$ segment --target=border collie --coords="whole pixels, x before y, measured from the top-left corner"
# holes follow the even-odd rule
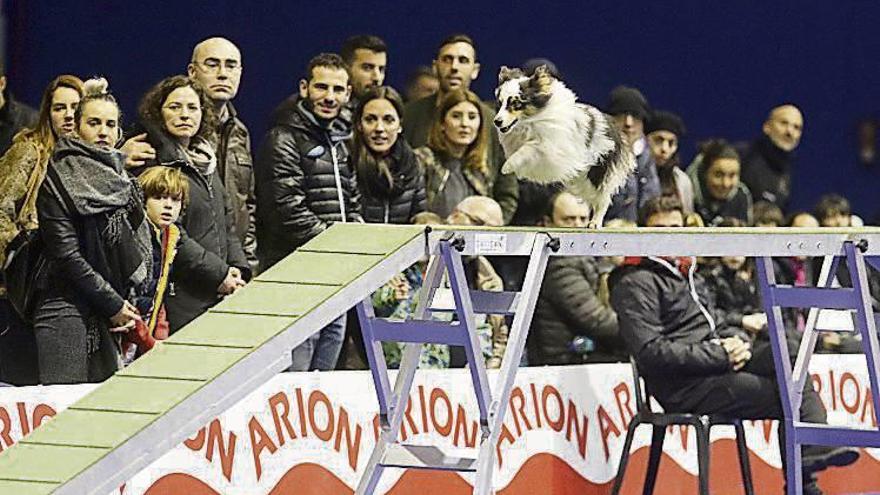
[[[499,110],[494,121],[506,158],[501,172],[514,174],[519,178],[539,183],[562,182],[575,195],[583,199],[591,207],[589,228],[601,227],[612,196],[623,184],[636,167],[635,157],[629,144],[613,125],[609,117],[594,107],[578,102],[575,93],[550,74],[546,66],[542,65],[529,78],[518,68],[502,67],[499,74],[499,84],[496,93]]]

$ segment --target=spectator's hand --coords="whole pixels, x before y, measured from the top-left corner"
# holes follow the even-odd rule
[[[398,274],[390,280],[389,284],[393,287],[395,300],[400,301],[406,300],[409,296],[410,290],[410,286],[406,279],[402,274]]]
[[[720,343],[727,353],[729,361],[734,371],[742,369],[751,357],[750,344],[737,337],[732,337],[721,339]]]
[[[152,160],[156,158],[156,153],[154,148],[147,141],[147,134],[143,133],[126,140],[120,149],[126,156],[125,166],[129,168],[133,168],[143,166],[147,160]]]
[[[228,295],[233,293],[237,290],[245,285],[246,283],[243,279],[239,269],[235,267],[230,267],[226,277],[217,289],[219,294],[224,295]]]
[[[110,333],[126,333],[135,328],[136,324],[135,320],[131,320],[123,326],[109,328]]]
[[[117,328],[129,325],[133,326],[136,320],[140,320],[140,316],[137,308],[128,301],[124,301],[123,307],[110,319],[113,327]]]
[[[838,348],[841,344],[841,337],[839,333],[835,332],[822,332],[819,337],[823,348],[829,350],[834,350]]]
[[[755,314],[744,315],[742,319],[742,327],[748,332],[752,334],[758,333],[766,327],[767,323],[767,317],[765,313],[753,313]]]

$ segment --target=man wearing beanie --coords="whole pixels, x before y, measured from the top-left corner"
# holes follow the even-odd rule
[[[646,99],[638,89],[619,85],[610,93],[610,100],[606,110],[612,117],[613,121],[625,138],[631,145],[637,161],[636,169],[623,186],[612,198],[612,202],[605,219],[620,218],[635,222],[638,210],[650,199],[660,195],[660,185],[653,157],[648,149],[644,133],[644,123],[651,111]]]
[[[672,112],[656,110],[648,119],[645,126],[646,139],[655,162],[660,185],[661,196],[676,196],[681,201],[685,215],[694,212],[694,193],[693,186],[686,172],[680,168],[680,160],[678,150],[680,139],[684,137],[686,130],[682,119]]]
[[[763,200],[775,204],[785,212],[791,192],[791,166],[794,156],[794,151],[799,144],[803,128],[803,117],[797,106],[786,104],[772,109],[762,127],[763,135],[744,149],[739,149],[741,159],[741,180],[748,186],[755,200]]]

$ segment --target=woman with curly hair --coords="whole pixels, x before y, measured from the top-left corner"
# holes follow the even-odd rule
[[[179,221],[185,233],[175,261],[172,283],[167,300],[167,314],[172,334],[214,305],[224,296],[244,285],[250,274],[247,262],[234,226],[234,215],[228,208],[222,179],[217,171],[217,160],[212,142],[216,127],[216,120],[211,103],[202,87],[184,76],[172,76],[157,83],[143,98],[139,107],[139,113],[150,142],[156,150],[157,159],[146,166],[160,165],[181,169],[189,184],[189,202]]]
[[[488,161],[488,124],[483,121],[480,110],[481,103],[478,96],[469,90],[460,89],[448,92],[440,101],[437,116],[429,132],[427,146],[414,150],[425,174],[427,210],[446,218],[462,200],[472,195],[493,197],[493,183]]]
[[[152,256],[149,226],[146,221],[140,189],[124,170],[124,154],[113,147],[121,138],[120,111],[115,99],[108,91],[106,79],[100,78],[87,81],[84,86],[84,95],[75,112],[76,138],[62,137],[56,144],[37,201],[40,236],[43,242],[43,253],[50,264],[47,274],[38,284],[39,289],[34,317],[34,332],[38,349],[40,382],[44,384],[55,384],[103,381],[114,373],[121,364],[118,342],[110,329],[126,329],[134,326],[140,315],[130,300],[136,287],[150,277]]]
[[[36,205],[37,193],[44,178],[49,159],[59,138],[75,134],[74,113],[83,95],[83,83],[78,77],[71,75],[59,75],[46,88],[40,105],[37,125],[31,129],[25,129],[15,136],[12,145],[0,159],[0,267],[5,263],[7,245],[23,230],[32,231],[38,228]],[[30,385],[38,383],[36,348],[33,334],[15,313],[6,298],[0,298],[0,327],[7,331],[0,331],[0,381],[16,385]],[[5,287],[0,286],[0,292],[5,292]]]

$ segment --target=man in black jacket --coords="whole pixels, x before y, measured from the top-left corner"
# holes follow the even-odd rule
[[[529,365],[556,365],[589,362],[610,362],[626,360],[626,351],[618,333],[617,317],[614,311],[600,300],[597,294],[599,282],[599,271],[595,258],[590,256],[550,257],[536,307],[529,339]],[[571,228],[586,228],[589,208],[583,201],[567,192],[558,192],[551,197],[544,222],[548,227]],[[585,337],[593,341],[595,349],[587,354],[575,341],[576,337]]]
[[[747,334],[740,329],[726,326],[724,318],[715,318],[716,313],[693,275],[692,259],[648,257],[636,260],[629,258],[625,265],[613,272],[609,281],[612,305],[618,314],[620,333],[634,358],[649,389],[666,411],[708,414],[719,413],[745,419],[775,418],[782,419],[783,415],[769,341],[755,341],[753,346]],[[663,197],[650,200],[640,212],[640,224],[649,227],[683,227],[684,221],[681,205],[676,198]],[[803,449],[804,474],[811,474],[831,466],[842,466],[856,462],[858,450],[810,446]],[[826,412],[809,379],[803,393],[801,420],[810,423],[826,423]],[[804,494],[821,493],[810,476],[804,486]],[[797,342],[790,342],[790,351],[797,355]]]
[[[4,154],[11,145],[13,137],[21,130],[25,128],[31,128],[36,125],[38,118],[37,112],[32,108],[13,99],[7,89],[7,80],[5,69],[0,61],[0,155]]]
[[[333,222],[362,222],[356,178],[345,142],[351,135],[351,125],[339,116],[351,93],[347,68],[340,55],[323,53],[313,58],[308,65],[305,78],[300,81],[298,97],[290,97],[276,110],[273,123],[257,154],[256,174],[258,255],[261,268],[267,269],[323,231]],[[344,315],[293,351],[293,370],[334,369],[341,348],[345,322]]]
[[[748,187],[755,201],[763,200],[775,204],[785,212],[791,192],[791,168],[795,150],[799,144],[803,130],[803,115],[795,105],[787,104],[772,109],[762,127],[762,136],[746,147],[740,147],[741,163],[741,179]]]

